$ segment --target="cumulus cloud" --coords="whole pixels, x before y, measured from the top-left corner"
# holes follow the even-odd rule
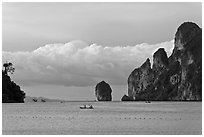
[[[138,67],[148,58],[152,59],[152,55],[157,49],[161,47],[165,48],[167,55],[171,54],[173,47],[173,40],[157,44],[153,44],[151,45],[146,43],[140,44],[133,46],[128,46],[122,47],[118,46],[114,47],[103,46],[95,43],[90,45],[82,41],[76,40],[64,44],[60,43],[54,44],[49,44],[39,48],[31,52],[9,52],[3,51],[3,62],[7,61],[11,61],[16,69],[15,73],[12,77],[22,85],[29,85],[50,84],[54,85],[75,86],[92,86],[101,80],[105,80],[111,84],[119,85],[122,84],[126,84],[128,76],[134,68]]]

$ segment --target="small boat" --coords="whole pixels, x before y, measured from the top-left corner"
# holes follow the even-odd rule
[[[151,101],[145,101],[145,103],[151,103]]]
[[[84,105],[79,107],[81,108],[79,109],[94,109],[92,105],[87,105],[89,106]]]

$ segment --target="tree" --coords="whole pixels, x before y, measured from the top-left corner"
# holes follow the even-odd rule
[[[4,72],[7,76],[8,72],[10,72],[12,75],[15,69],[13,66],[14,65],[10,62],[7,62],[3,64],[4,70]]]
[[[25,94],[24,91],[21,90],[19,85],[18,85],[13,81],[12,81],[10,77],[7,73],[10,72],[12,75],[15,69],[12,64],[13,63],[7,62],[3,64],[4,70],[2,70],[2,102],[5,103],[24,103]]]

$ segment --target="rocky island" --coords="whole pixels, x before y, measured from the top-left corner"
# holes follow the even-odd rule
[[[185,22],[179,26],[175,35],[174,42],[174,48],[172,53],[168,58],[164,48],[161,48],[156,51],[153,56],[153,65],[151,69],[150,59],[147,59],[141,66],[132,71],[128,78],[128,95],[124,95],[121,100],[124,101],[137,101],[141,100],[144,101],[148,100],[163,101],[183,101],[187,100],[200,101],[202,100],[202,30],[197,24],[190,22]]]
[[[99,101],[111,101],[112,99],[112,95],[111,97],[112,90],[109,84],[104,81],[102,81],[96,85],[95,90],[95,94],[98,102]]]

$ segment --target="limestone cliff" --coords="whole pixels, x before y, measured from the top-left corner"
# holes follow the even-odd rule
[[[96,85],[95,90],[95,94],[98,101],[111,101],[112,99],[112,95],[111,97],[112,90],[109,84],[104,81],[102,81]]]
[[[145,91],[152,83],[153,77],[153,72],[151,68],[150,60],[149,58],[144,62],[146,63],[143,63],[141,67],[134,70],[130,75],[128,79],[128,96],[134,100],[137,95],[138,94]]]
[[[178,99],[181,100],[201,100],[202,96],[202,31],[200,27],[194,23],[192,23],[188,22],[181,25],[178,29],[175,36],[175,48],[174,48],[172,56],[173,56],[173,61],[177,61],[180,63],[181,69],[180,83],[178,87]]]
[[[168,58],[166,53],[164,49],[165,48],[160,48],[154,53],[153,58],[153,69],[154,73],[158,74],[159,73],[163,71],[163,70],[167,68],[169,63],[168,62]]]
[[[124,95],[121,99],[121,101],[132,101],[133,99],[126,95]]]
[[[140,67],[134,70],[130,75],[128,79],[128,97],[125,98],[136,100],[202,100],[202,32],[201,28],[194,23],[190,22],[184,22],[177,30],[175,36],[174,43],[174,47],[172,55],[168,58],[165,51],[162,47],[156,51],[153,56],[153,68],[149,67],[151,66],[149,59],[146,60],[144,64]]]

